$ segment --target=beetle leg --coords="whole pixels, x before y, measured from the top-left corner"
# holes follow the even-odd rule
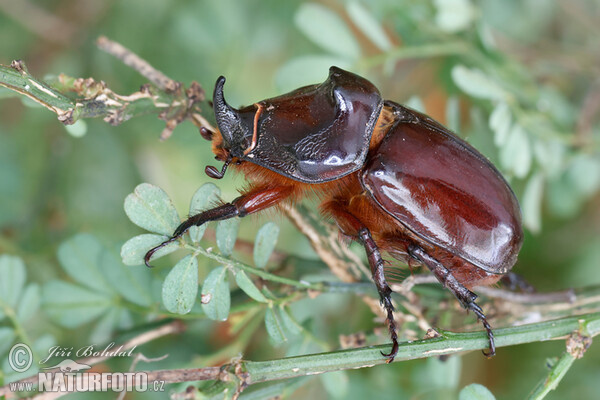
[[[519,290],[526,293],[533,293],[537,290],[530,284],[520,275],[510,271],[500,279],[502,283],[508,286],[509,290],[514,291]]]
[[[486,330],[489,342],[489,352],[482,351],[484,355],[489,358],[495,355],[495,342],[493,333],[491,328],[482,309],[475,302],[477,295],[469,290],[458,281],[447,268],[443,266],[440,262],[425,252],[422,248],[413,245],[408,248],[410,256],[421,262],[431,270],[439,282],[454,294],[464,308],[473,312],[481,322]]]
[[[243,217],[249,214],[263,210],[274,205],[288,197],[292,194],[294,188],[286,186],[282,187],[257,188],[253,189],[237,198],[231,202],[200,213],[190,217],[179,225],[171,237],[157,246],[149,250],[144,257],[145,264],[150,267],[149,263],[151,258],[156,251],[179,238],[192,226],[199,226],[207,222],[223,220],[235,217]]]
[[[373,239],[370,232],[366,227],[362,227],[358,232],[359,238],[365,248],[372,273],[372,277],[380,296],[380,301],[384,308],[387,314],[388,329],[392,340],[393,345],[390,353],[386,354],[382,352],[383,356],[388,357],[387,363],[391,363],[394,359],[398,351],[398,340],[395,322],[393,314],[394,308],[391,298],[392,291],[386,281],[384,273],[384,261],[377,245]]]

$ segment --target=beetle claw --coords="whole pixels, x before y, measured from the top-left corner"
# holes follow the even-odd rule
[[[487,319],[480,306],[473,302],[469,303],[468,307],[477,317],[479,321],[481,321],[487,333],[489,344],[489,348],[488,346],[489,351],[482,350],[482,352],[486,358],[490,358],[496,355],[495,340],[494,335],[492,329],[487,320]]]
[[[158,245],[154,247],[147,252],[144,257],[144,264],[149,268],[154,268],[152,267],[154,266],[150,265],[150,261],[155,252],[156,252],[160,249],[178,238],[181,235],[177,235],[177,231],[173,237],[172,237]]]

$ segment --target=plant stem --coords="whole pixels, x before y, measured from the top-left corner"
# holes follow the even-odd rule
[[[389,344],[376,346],[343,350],[331,352],[291,357],[266,361],[241,361],[219,367],[212,367],[168,370],[146,371],[148,381],[161,380],[165,383],[184,382],[203,380],[221,380],[230,381],[237,378],[238,381],[248,384],[313,375],[328,372],[349,369],[364,368],[386,363],[387,358],[381,355],[381,351],[389,351]],[[587,335],[591,337],[600,334],[600,313],[593,313],[550,321],[495,330],[497,348],[507,346],[563,338],[585,325]],[[488,348],[488,340],[485,332],[457,333],[442,331],[438,337],[401,343],[396,357],[397,361],[416,359]],[[569,358],[565,358],[554,367],[551,382],[557,383],[569,366]],[[5,386],[0,389],[0,396],[9,393],[9,387]]]
[[[414,46],[405,46],[397,47],[387,52],[370,57],[365,58],[359,62],[359,67],[365,69],[371,68],[375,66],[383,64],[390,61],[397,61],[407,59],[413,59],[442,56],[461,54],[468,52],[469,48],[465,42],[452,42],[437,44],[430,44]]]
[[[303,289],[323,290],[323,283],[312,283],[285,278],[268,272],[264,270],[247,265],[236,260],[233,260],[229,258],[205,249],[201,247],[196,247],[189,245],[185,245],[185,247],[225,265],[230,265],[251,273],[263,279],[291,286]]]
[[[252,383],[289,378],[345,369],[351,369],[371,366],[386,363],[386,358],[381,355],[381,351],[389,351],[389,344],[371,347],[338,351],[334,352],[301,356],[261,362],[248,361],[244,363],[247,371],[250,375]],[[533,324],[498,329],[494,330],[497,347],[501,347],[561,338],[578,329],[582,323],[586,325],[590,336],[594,336],[600,333],[600,312]],[[441,332],[441,336],[433,339],[426,339],[401,343],[395,360],[400,361],[429,357],[487,348],[488,344],[487,338],[484,332],[455,333],[451,332]]]
[[[21,94],[26,96],[57,114],[59,119],[65,118],[67,114],[75,109],[75,102],[66,96],[49,86],[45,83],[34,78],[29,74],[24,64],[20,61],[13,61],[10,66],[0,65],[0,85]]]
[[[6,316],[10,321],[18,338],[23,342],[33,349],[32,342],[27,333],[18,319],[16,315],[15,309],[8,304],[1,300],[0,301],[0,308]],[[32,350],[34,358],[36,361],[40,359],[39,355],[34,351]]]
[[[575,359],[572,355],[565,351],[564,353],[551,369],[547,377],[541,380],[528,398],[530,400],[541,400],[551,391],[555,389],[572,365]]]

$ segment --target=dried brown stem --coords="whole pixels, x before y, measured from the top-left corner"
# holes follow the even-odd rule
[[[148,63],[148,62],[140,57],[136,54],[119,43],[110,40],[104,36],[100,36],[97,40],[96,45],[102,50],[116,57],[126,65],[137,71],[160,89],[170,93],[174,92],[181,87],[180,83],[171,79]]]
[[[8,15],[27,29],[43,39],[64,45],[69,43],[77,30],[75,26],[70,22],[56,16],[28,0],[21,0],[17,1],[11,0],[0,0],[0,11]]]

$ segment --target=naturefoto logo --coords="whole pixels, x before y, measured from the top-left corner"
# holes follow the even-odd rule
[[[148,391],[164,391],[164,381],[152,381],[149,386],[147,373],[141,372],[118,372],[104,373],[88,371],[92,368],[90,365],[67,358],[52,366],[41,367],[37,377],[37,385],[30,379],[9,383],[10,390],[14,392],[25,392],[35,390],[36,385],[39,392],[61,392],[112,391],[116,392],[131,391],[143,392]],[[49,355],[38,363],[43,365],[53,357],[77,354],[83,354],[94,357],[118,357],[131,356],[131,351],[125,352],[120,348],[110,351],[114,346],[114,342],[102,350],[96,352],[91,345],[77,350],[70,348],[63,348],[56,346],[49,349]],[[9,365],[15,372],[24,373],[33,365],[33,353],[29,347],[21,342],[12,347],[9,353]]]
[[[58,369],[63,373],[76,372],[87,370],[91,368],[89,365],[76,362],[75,360],[66,359],[56,365],[51,367],[42,368],[43,370],[47,370]]]

